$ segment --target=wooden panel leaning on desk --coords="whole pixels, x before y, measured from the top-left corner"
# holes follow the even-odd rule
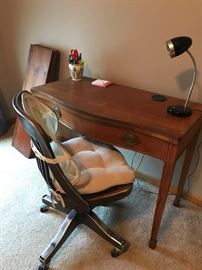
[[[176,161],[182,152],[186,149],[185,158],[174,204],[175,206],[179,206],[180,199],[183,189],[185,181],[192,158],[195,146],[202,122],[202,105],[195,103],[190,103],[193,113],[191,117],[183,118],[173,116],[167,113],[166,109],[168,105],[183,103],[183,101],[172,97],[167,97],[167,100],[163,102],[154,101],[151,97],[154,93],[113,84],[106,88],[102,88],[91,85],[92,79],[87,78],[76,82],[69,79],[50,83],[43,86],[33,88],[32,92],[46,100],[48,104],[60,110],[61,116],[60,121],[74,129],[79,133],[104,142],[146,154],[155,157],[164,161],[164,165],[160,185],[153,222],[151,237],[149,243],[150,248],[155,248],[159,229]]]

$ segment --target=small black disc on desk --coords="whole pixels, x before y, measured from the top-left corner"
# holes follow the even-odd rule
[[[166,101],[167,98],[165,96],[157,94],[153,95],[152,94],[152,99],[156,101],[162,101],[160,102],[165,101]]]

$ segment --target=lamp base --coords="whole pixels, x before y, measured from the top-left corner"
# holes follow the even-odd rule
[[[191,109],[187,107],[185,109],[184,105],[172,105],[167,108],[167,112],[173,115],[180,117],[188,117],[192,115],[192,113]]]

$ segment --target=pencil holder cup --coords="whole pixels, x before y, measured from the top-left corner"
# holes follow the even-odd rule
[[[72,79],[72,80],[77,81],[81,80],[83,75],[84,68],[84,64],[69,64],[69,67],[70,75]]]

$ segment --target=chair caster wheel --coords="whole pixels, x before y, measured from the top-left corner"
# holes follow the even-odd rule
[[[45,205],[44,205],[40,207],[40,212],[42,212],[43,213],[48,211],[49,210],[49,206]]]
[[[180,207],[180,199],[175,199],[173,203],[174,206],[176,207]]]
[[[38,269],[39,270],[48,270],[49,268],[49,266],[47,265],[43,265],[41,264]]]
[[[128,248],[129,244],[128,242],[124,241],[122,243],[122,247],[123,248],[119,249],[115,247],[112,249],[111,254],[112,257],[116,257],[123,253]]]
[[[121,251],[116,248],[113,248],[111,252],[111,256],[114,257],[116,257],[120,255],[121,253]]]

